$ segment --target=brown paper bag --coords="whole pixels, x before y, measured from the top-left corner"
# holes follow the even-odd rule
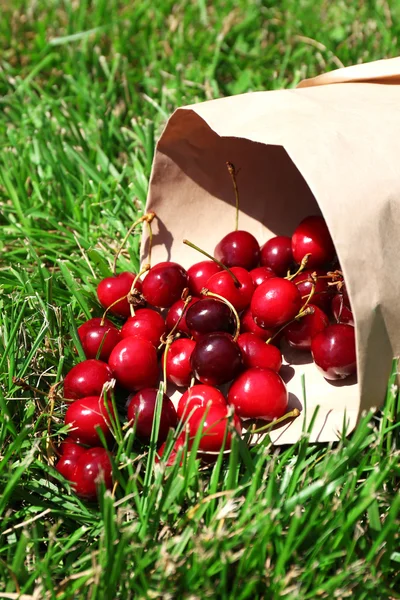
[[[186,267],[202,259],[201,255],[182,244],[182,239],[187,238],[212,253],[217,242],[234,227],[234,194],[225,163],[228,159],[239,169],[238,182],[241,200],[239,228],[251,231],[262,244],[274,235],[291,235],[296,225],[307,215],[322,213],[327,221],[344,273],[355,317],[358,361],[358,381],[327,382],[311,362],[310,355],[285,351],[287,379],[291,406],[302,406],[301,416],[273,432],[272,437],[276,444],[294,443],[319,406],[311,437],[315,441],[335,441],[344,427],[350,433],[364,410],[382,405],[392,360],[400,351],[400,86],[400,57],[338,70],[301,83],[298,89],[250,93],[180,108],[171,117],[158,143],[152,172],[147,209],[157,212],[152,263],[171,258]],[[145,234],[142,246],[142,257],[146,257],[148,241]]]

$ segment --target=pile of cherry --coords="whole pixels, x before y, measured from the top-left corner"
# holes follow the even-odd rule
[[[250,232],[237,230],[226,235],[214,250],[215,259],[198,262],[187,270],[175,262],[164,262],[144,268],[140,274],[125,272],[102,280],[97,288],[98,299],[107,312],[102,318],[93,318],[81,325],[78,332],[87,360],[76,364],[65,377],[63,398],[69,403],[64,421],[71,426],[68,438],[61,444],[59,460],[56,467],[73,485],[76,493],[83,498],[95,499],[97,479],[102,478],[107,488],[112,487],[112,472],[109,453],[113,445],[113,427],[117,418],[106,384],[114,380],[119,393],[125,394],[127,410],[126,426],[134,426],[137,440],[144,444],[150,441],[159,383],[164,379],[164,392],[169,382],[184,392],[176,409],[168,396],[164,393],[158,437],[158,458],[162,457],[169,430],[184,422],[167,464],[171,464],[187,439],[191,442],[201,427],[199,452],[207,454],[229,449],[233,430],[242,431],[242,420],[259,419],[270,421],[287,418],[288,392],[279,372],[282,365],[281,341],[302,352],[310,352],[315,363],[326,379],[332,380],[351,376],[356,370],[354,323],[348,296],[329,232],[322,216],[309,216],[299,224],[292,237],[276,236],[261,246]],[[105,317],[110,314],[125,320],[121,328]],[[184,242],[197,249],[191,242]]]

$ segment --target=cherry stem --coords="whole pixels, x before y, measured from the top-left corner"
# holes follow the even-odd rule
[[[182,296],[187,296],[184,300],[184,305],[183,305],[181,314],[180,314],[178,319],[167,336],[166,339],[170,338],[172,339],[175,333],[178,328],[180,323],[183,318],[188,307],[188,306],[192,300],[192,298],[190,295],[186,295],[189,289],[187,288],[186,287],[182,293]]]
[[[124,295],[115,301],[109,306],[107,308],[104,312],[101,319],[100,326],[104,326],[104,322],[107,315],[110,310],[117,304],[121,301],[127,298],[127,295]]]
[[[183,243],[196,250],[206,256],[214,262],[224,270],[229,273],[233,280],[236,287],[240,289],[241,285],[239,281],[232,271],[221,262],[217,259],[188,240],[184,239]]]
[[[136,276],[133,282],[130,290],[127,296],[127,299],[130,305],[130,309],[131,315],[133,318],[135,316],[135,312],[134,305],[130,300],[134,298],[134,292],[136,288],[135,287],[140,277],[145,273],[150,270],[151,266],[150,263],[148,263],[144,265]]]
[[[288,325],[297,321],[307,315],[315,313],[314,312],[314,308],[310,307],[304,307],[307,305],[304,305],[298,314],[291,320],[286,323],[275,332],[266,342],[266,344],[268,344],[285,329]]]
[[[258,429],[253,430],[251,433],[254,434],[262,432],[274,426],[279,423],[284,421],[290,418],[294,418],[299,417],[300,413],[299,409],[295,408],[293,410],[287,413],[281,417],[272,421],[266,425]]]
[[[236,329],[235,334],[233,338],[236,343],[240,332],[240,319],[238,313],[232,303],[222,296],[214,292],[210,292],[206,287],[201,290],[201,294],[207,296],[216,298],[220,300],[228,306],[234,315],[236,323]]]
[[[235,194],[236,210],[235,224],[235,228],[236,232],[238,230],[239,216],[239,195],[236,177],[237,172],[236,171],[235,167],[232,162],[227,161],[226,164],[227,167],[232,180],[233,185]]]
[[[169,335],[166,342],[166,345],[163,357],[163,389],[165,394],[167,390],[167,359],[168,353],[172,343],[173,343],[173,340]]]
[[[307,253],[302,259],[298,269],[294,274],[290,275],[290,272],[285,278],[290,281],[293,279],[304,270],[307,264],[308,260],[311,255],[311,253]]]
[[[315,280],[313,280],[311,290],[305,302],[300,311],[301,314],[310,302],[315,293],[316,288],[316,284]]]
[[[127,240],[134,229],[140,224],[144,222],[148,222],[150,232],[149,235],[150,240],[149,261],[150,261],[151,250],[152,234],[151,227],[150,225],[155,216],[155,212],[147,213],[134,222],[129,229],[122,242],[115,255],[113,263],[113,268],[112,268],[114,276],[116,276],[116,264],[120,254],[123,249],[125,245]]]

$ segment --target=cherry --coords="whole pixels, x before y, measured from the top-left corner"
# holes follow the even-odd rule
[[[223,271],[212,276],[208,281],[206,287],[208,290],[221,296],[227,299],[235,308],[239,312],[245,309],[250,303],[254,290],[254,284],[248,271],[240,267],[233,267],[230,271],[237,279],[239,283],[239,286],[236,285],[234,280],[228,271]]]
[[[129,396],[128,415],[128,419],[132,424],[136,426],[136,436],[144,443],[150,442],[158,391],[156,388],[147,388]],[[178,422],[176,411],[169,397],[165,394],[163,394],[161,413],[158,436],[158,442],[161,443],[166,440],[170,428],[175,428]]]
[[[169,348],[167,356],[166,368],[167,380],[175,385],[179,387],[189,387],[192,376],[192,369],[190,359],[192,353],[196,345],[195,341],[188,339],[178,339],[173,342]]]
[[[67,480],[70,480],[76,466],[76,464],[79,458],[86,450],[84,447],[76,443],[76,441],[71,438],[66,438],[61,444],[60,450],[62,455],[58,461],[55,467],[57,471],[61,473]]]
[[[319,307],[312,304],[309,304],[307,308],[311,310],[311,314],[307,314],[299,319],[289,324],[284,331],[284,335],[290,346],[299,350],[310,350],[313,337],[318,333],[324,330],[329,324],[329,320],[327,316]]]
[[[180,318],[179,323],[177,330],[180,332],[190,336],[189,327],[188,329],[186,318],[187,320],[187,312],[190,307],[197,302],[198,302],[199,298],[192,298],[192,300],[188,303],[184,314],[180,320],[185,305],[185,301],[181,299],[174,303],[169,310],[166,319],[167,328],[168,332],[172,330]]]
[[[237,342],[242,353],[243,363],[246,368],[258,367],[261,368],[269,368],[277,372],[279,371],[282,365],[282,356],[280,350],[275,346],[264,342],[253,333],[243,333],[239,335]]]
[[[70,478],[74,485],[74,491],[80,497],[89,500],[95,500],[97,496],[97,486],[102,481],[107,489],[111,490],[113,485],[112,476],[112,467],[108,452],[103,448],[98,447],[87,450],[80,456],[76,464],[75,470]]]
[[[68,436],[60,443],[59,450],[62,456],[80,456],[85,449],[85,447],[77,443],[76,440],[69,436]]]
[[[100,395],[104,384],[112,379],[112,371],[106,363],[99,360],[89,359],[74,366],[66,375],[64,381],[64,391],[63,398],[69,400],[74,400],[89,396]]]
[[[188,275],[184,268],[175,262],[161,262],[151,268],[143,282],[143,295],[147,302],[154,306],[164,308],[172,306],[181,296],[184,289],[188,284]]]
[[[175,442],[167,460],[166,466],[173,466],[176,460],[178,454],[180,450],[184,447],[186,440],[186,433],[182,432],[178,437]],[[158,462],[162,459],[165,452],[166,442],[164,442],[158,451],[158,459],[156,456],[156,462]],[[182,465],[182,459],[180,464]]]
[[[189,280],[189,287],[190,293],[194,296],[200,296],[202,290],[206,285],[211,276],[221,271],[221,267],[213,261],[209,260],[205,260],[197,263],[191,266],[187,271],[188,276]]]
[[[112,439],[112,434],[109,427],[110,423],[109,413],[113,415],[112,403],[107,401],[108,406],[106,407],[104,399],[97,396],[88,396],[90,397],[81,398],[70,404],[65,415],[65,424],[73,426],[68,435],[73,439],[89,446],[101,445],[101,441],[96,428],[100,428],[103,433],[106,440]]]
[[[310,269],[307,269],[295,276],[292,280],[297,286],[303,300],[306,300],[308,296],[309,296],[314,284],[315,288],[312,298],[313,305],[319,306],[324,312],[328,311],[331,302],[332,294],[331,286],[328,285],[328,279],[319,277],[326,276],[326,271],[319,269],[314,270]],[[313,275],[314,273],[317,277],[316,281],[314,281]]]
[[[255,287],[257,287],[263,283],[263,282],[276,276],[275,272],[271,268],[264,266],[260,266],[250,271],[251,276]]]
[[[189,333],[196,339],[200,338],[203,335],[214,332],[227,332],[233,334],[235,330],[236,324],[235,318],[229,306],[223,302],[214,298],[210,297],[201,299],[187,310],[186,321]]]
[[[156,385],[158,381],[159,371],[157,360],[157,353],[153,344],[148,340],[132,337],[128,337],[119,342],[113,350],[109,359],[109,364],[113,374],[119,384],[126,389],[130,391],[136,391],[143,388],[152,387]]]
[[[215,387],[208,385],[198,384],[200,385],[195,385],[189,388],[181,397],[178,404],[177,411],[178,417],[181,419],[188,417],[196,407],[205,408],[210,402],[210,405],[218,405],[225,406],[227,405],[226,400],[222,393]]]
[[[100,348],[99,359],[106,361],[115,345],[120,341],[121,337],[120,332],[115,325],[105,318],[102,325],[102,318],[93,318],[80,326],[78,329],[78,334],[85,354],[88,359],[96,358]]]
[[[129,337],[144,339],[149,341],[157,348],[160,343],[160,338],[167,332],[167,327],[164,318],[159,313],[154,310],[146,308],[135,310],[135,316],[128,318],[121,330],[121,336],[124,340]]]
[[[335,248],[325,221],[322,216],[308,216],[297,227],[292,237],[292,249],[294,260],[300,264],[305,255],[310,253],[307,263],[309,269],[320,267],[333,261],[335,254]]]
[[[251,309],[252,315],[257,325],[266,328],[272,328],[281,326],[294,318],[300,310],[302,302],[301,296],[295,284],[289,280],[276,277],[268,280],[255,289],[251,302]]]
[[[355,334],[354,327],[347,324],[334,324],[327,327],[313,338],[311,345],[311,350],[314,362],[326,379],[332,380],[343,379],[355,373],[356,373],[356,357]]]
[[[285,384],[279,375],[271,369],[252,368],[245,371],[233,382],[228,394],[228,403],[233,405],[238,416],[244,419],[260,419],[271,420],[281,417],[286,413],[288,402],[288,393]]]
[[[271,268],[277,276],[284,277],[289,270],[293,261],[292,248],[292,238],[285,236],[275,236],[269,240],[262,246],[260,256],[260,265]]]
[[[211,333],[204,336],[199,339],[191,356],[191,365],[196,378],[203,383],[213,385],[220,385],[228,382],[234,378],[240,370],[242,366],[242,358],[240,349],[238,345],[230,335],[226,333]]]
[[[274,334],[274,329],[267,329],[259,327],[254,320],[249,306],[243,313],[240,320],[241,322],[241,333],[252,333],[261,339],[265,341],[269,340]]]
[[[231,445],[232,435],[229,425],[229,407],[216,404],[201,410],[197,410],[189,419],[190,437],[194,438],[199,428],[202,427],[202,433],[199,444],[199,450],[205,452],[219,452],[223,446],[225,450],[230,449]],[[235,415],[233,415],[233,426],[240,435],[242,431],[241,420]]]
[[[81,343],[87,333],[93,328],[95,328],[103,324],[107,328],[113,328],[111,327],[117,328],[111,321],[106,318],[98,317],[94,318],[90,319],[79,326],[77,330]]]
[[[332,313],[335,319],[339,323],[343,323],[348,324],[354,326],[354,317],[350,306],[348,302],[346,302],[346,296],[342,293],[338,293],[332,298],[331,307]]]
[[[241,267],[247,270],[251,270],[258,265],[260,252],[260,247],[254,236],[249,232],[240,230],[236,230],[229,233],[219,242],[214,251],[214,255],[220,262],[228,267]]]
[[[128,317],[130,314],[130,305],[127,298],[133,283],[136,277],[136,273],[124,272],[116,276],[106,278],[101,281],[97,288],[97,294],[100,304],[106,309],[116,302],[116,304],[110,308],[110,312],[121,317]],[[138,279],[135,285],[135,288],[140,294],[142,290],[142,283],[140,279]],[[120,298],[124,298],[118,302],[117,302]]]

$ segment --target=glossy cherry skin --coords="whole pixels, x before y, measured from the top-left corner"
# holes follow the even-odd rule
[[[313,285],[315,285],[315,290],[311,300],[313,304],[320,307],[324,312],[328,312],[332,297],[332,291],[331,286],[328,285],[328,280],[320,277],[326,276],[326,271],[319,269],[312,270],[311,268],[303,271],[291,280],[296,284],[304,302],[305,302],[311,292]],[[317,276],[315,284],[312,276],[315,272]]]
[[[238,345],[228,333],[211,333],[199,339],[191,356],[191,364],[194,375],[200,382],[210,385],[221,385],[230,381],[237,375],[242,366],[242,358],[240,349]]]
[[[155,388],[147,388],[129,397],[128,414],[128,419],[132,426],[136,426],[136,436],[144,443],[149,443],[151,438],[151,433],[156,405],[156,401],[158,390]],[[162,443],[166,440],[170,428],[175,429],[178,421],[177,414],[173,404],[167,395],[163,393],[163,399],[158,436],[158,443]]]
[[[325,265],[333,261],[335,254],[335,248],[325,221],[322,216],[308,216],[297,227],[292,237],[292,252],[295,261],[300,264],[305,255],[309,253],[312,255],[308,258],[307,265],[308,269],[314,269]]]
[[[329,320],[326,314],[317,306],[311,304],[307,307],[313,311],[312,314],[308,314],[291,323],[285,328],[284,333],[286,339],[290,346],[299,350],[310,350],[313,337],[326,328],[329,324]]]
[[[335,319],[339,323],[343,323],[348,324],[354,326],[354,317],[351,309],[349,303],[346,303],[346,296],[341,293],[337,293],[332,299],[331,306],[332,313]]]
[[[293,282],[278,277],[268,280],[255,289],[251,302],[251,313],[256,324],[267,329],[279,327],[293,319],[298,313],[302,304],[301,296],[296,286]]]
[[[112,379],[112,372],[110,368],[106,363],[99,360],[89,359],[74,366],[67,374],[64,380],[64,391],[63,398],[69,400],[74,400],[89,396],[100,395],[104,384]]]
[[[211,292],[216,293],[230,301],[237,311],[240,312],[249,306],[254,290],[254,285],[250,273],[241,267],[234,267],[229,270],[237,277],[241,287],[236,287],[235,283],[231,276],[227,271],[223,271],[212,276],[208,281],[206,287]]]
[[[176,263],[167,261],[156,264],[147,274],[143,282],[143,295],[147,302],[152,305],[157,307],[164,308],[172,306],[181,296],[183,291],[188,285],[188,276],[186,271],[183,267]]]
[[[260,266],[250,271],[251,276],[255,287],[257,287],[269,279],[277,276],[274,271],[268,267],[264,266]]]
[[[110,355],[109,362],[113,375],[121,386],[130,391],[137,391],[141,389],[157,385],[159,373],[156,350],[153,344],[147,340],[133,337],[129,337],[118,343]]]
[[[76,441],[71,438],[66,438],[61,444],[60,448],[62,455],[58,461],[55,467],[67,480],[70,480],[76,466],[76,464],[79,458],[86,450],[86,448],[76,443]]]
[[[104,327],[109,328],[117,328],[109,319],[100,317],[96,317],[86,321],[79,326],[77,330],[81,343],[85,336],[91,329],[96,328],[103,322]]]
[[[326,379],[331,380],[343,379],[355,373],[356,373],[356,357],[355,334],[354,327],[347,324],[334,324],[327,327],[313,338],[311,345],[311,350],[314,361],[320,371]]]
[[[279,375],[271,369],[252,368],[245,371],[233,382],[228,394],[228,403],[235,407],[235,412],[240,418],[247,419],[263,419],[269,421],[282,416],[286,413],[288,402],[288,393],[285,384]]]
[[[79,445],[73,437],[67,436],[61,443],[59,447],[59,451],[62,456],[69,456],[73,457],[76,456],[80,456],[86,448],[80,444]]]
[[[94,325],[90,328],[86,328],[87,322],[78,328],[78,334],[85,354],[88,359],[96,358],[99,352],[98,358],[106,362],[114,346],[120,341],[121,337],[120,331],[113,324],[108,321],[108,323]],[[90,320],[93,321],[102,321],[98,318]],[[82,333],[82,327],[85,327]]]
[[[169,348],[167,356],[166,371],[168,381],[179,387],[189,387],[192,376],[193,376],[190,359],[193,351],[196,345],[196,341],[186,338],[182,338],[174,341]],[[164,356],[163,354],[162,365],[164,360]]]
[[[113,485],[112,474],[112,467],[108,452],[103,448],[98,447],[87,450],[78,460],[75,469],[70,479],[74,485],[74,492],[80,497],[91,501],[96,500],[98,486],[100,482],[104,482],[106,489],[111,490]]]
[[[92,396],[75,400],[68,408],[65,417],[65,425],[71,425],[72,429],[69,432],[69,436],[79,442],[91,446],[98,446],[102,443],[96,428],[100,428],[103,433],[106,440],[112,440],[112,434],[109,427],[110,423],[110,418],[108,412],[113,415],[112,403],[108,400],[108,409],[106,406],[103,398],[99,398],[99,396]]]
[[[159,346],[161,337],[166,333],[167,329],[166,323],[163,317],[159,313],[154,310],[146,308],[135,310],[135,316],[128,318],[121,330],[121,337],[124,339],[131,337],[143,339],[150,341],[156,348]]]
[[[279,371],[282,365],[282,355],[279,349],[275,346],[271,344],[267,344],[258,337],[252,333],[243,333],[239,335],[237,342],[241,350],[244,367],[248,369],[249,368],[257,367],[262,368],[269,368],[277,372]]]
[[[254,320],[249,307],[245,310],[241,316],[240,320],[241,324],[241,333],[253,333],[262,340],[266,341],[274,335],[274,329],[267,329],[259,327]]]
[[[199,444],[199,451],[206,452],[219,452],[223,446],[225,450],[229,450],[231,446],[232,435],[229,425],[229,411],[228,407],[215,404],[197,411],[188,420],[191,440],[192,444],[199,428],[202,427],[202,433]],[[242,430],[241,421],[235,413],[232,418],[233,422],[233,426],[240,436]]]
[[[211,276],[221,271],[221,267],[215,262],[210,260],[206,260],[197,263],[191,266],[187,271],[188,276],[189,280],[189,288],[191,295],[199,297],[203,288],[205,288],[207,283]]]
[[[246,231],[238,230],[229,233],[219,242],[214,251],[214,256],[221,262],[228,267],[241,267],[247,270],[251,270],[257,266],[259,261],[260,249],[258,242],[253,235]]]
[[[167,330],[169,332],[171,331],[180,318],[179,324],[177,330],[178,331],[186,335],[190,336],[189,328],[188,328],[186,319],[187,317],[187,312],[192,305],[199,301],[199,298],[192,298],[185,310],[184,316],[180,319],[182,314],[185,302],[181,299],[174,303],[169,310],[166,318]]]
[[[179,419],[186,418],[193,413],[194,414],[196,408],[204,408],[208,405],[220,405],[226,407],[227,403],[225,398],[221,392],[216,388],[209,385],[199,384],[191,387],[182,395],[178,403],[177,412]]]
[[[214,332],[223,332],[234,333],[236,324],[234,316],[228,305],[221,301],[211,297],[207,297],[201,299],[189,308],[186,315],[186,323],[188,328],[189,334],[198,339],[203,335]]]
[[[271,268],[277,276],[283,277],[286,276],[293,262],[292,247],[292,238],[285,236],[275,236],[269,240],[262,246],[260,256],[260,265]]]
[[[111,313],[122,317],[128,317],[130,314],[130,306],[126,297],[129,293],[136,277],[136,273],[124,272],[116,276],[106,278],[101,281],[97,288],[97,294],[100,304],[106,309],[119,299],[123,298],[113,306],[110,310]],[[139,278],[135,285],[135,289],[140,293],[142,290],[142,283]]]

